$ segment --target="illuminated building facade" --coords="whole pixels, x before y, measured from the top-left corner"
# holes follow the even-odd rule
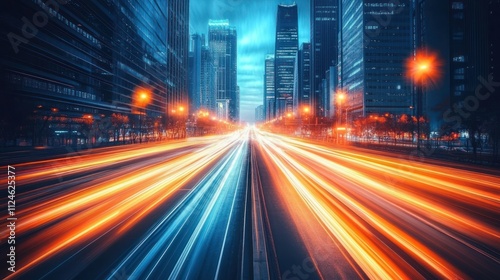
[[[339,9],[339,0],[311,0],[311,52],[311,107],[312,112],[315,116],[322,117],[327,116],[330,109],[328,100],[326,100],[321,86],[322,80],[327,78],[326,73],[331,66],[336,66],[338,58]]]
[[[266,121],[272,120],[275,116],[275,74],[274,55],[269,54],[266,56],[265,63],[264,86],[264,113]]]
[[[187,101],[187,80],[189,1],[126,1],[69,1],[63,5],[60,1],[51,1],[49,7],[40,1],[20,0],[1,12],[1,41],[2,47],[1,60],[2,98],[10,101],[2,106],[2,122],[11,133],[1,137],[4,145],[70,145],[81,144],[86,141],[106,141],[109,137],[106,133],[93,128],[106,125],[112,130],[111,115],[115,112],[129,117],[132,129],[139,130],[136,120],[141,114],[143,120],[153,120],[164,129],[168,118],[168,106],[177,106]],[[138,105],[135,94],[138,90],[148,92],[147,103]]]
[[[413,9],[410,0],[392,1],[358,0],[342,0],[342,17],[341,44],[342,60],[341,79],[342,89],[347,95],[347,108],[349,112],[349,116],[354,118],[374,114],[412,114],[412,85],[405,76],[405,60],[412,55],[413,48],[412,15]]]
[[[293,98],[294,76],[294,70],[296,55],[298,48],[298,27],[297,5],[278,5],[276,30],[275,51],[275,117],[283,116],[287,113],[293,111]]]
[[[209,20],[209,47],[216,72],[216,108],[217,117],[222,120],[239,121],[239,94],[237,86],[237,33],[235,28],[229,25],[229,20]]]

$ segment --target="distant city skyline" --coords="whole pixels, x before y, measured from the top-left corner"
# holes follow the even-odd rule
[[[213,19],[228,19],[232,26],[235,26],[238,34],[238,84],[240,88],[240,121],[245,122],[255,122],[255,108],[259,105],[263,104],[263,100],[265,60],[267,54],[274,54],[274,45],[276,25],[276,17],[278,4],[291,4],[295,2],[298,6],[298,26],[299,44],[309,41],[310,28],[309,1],[303,0],[294,1],[272,0],[260,0],[248,2],[241,0],[220,0],[214,1],[190,0],[190,33],[208,34],[208,20]]]

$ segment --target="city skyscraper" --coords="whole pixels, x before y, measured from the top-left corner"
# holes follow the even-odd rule
[[[294,105],[294,111],[297,115],[302,109],[308,108],[307,111],[310,111],[311,103],[310,97],[311,85],[311,43],[302,43],[298,52],[297,53],[296,69],[295,74],[296,85],[294,88],[294,95],[293,99]]]
[[[260,105],[255,108],[255,122],[258,123],[264,121],[265,121],[264,112],[264,106],[262,105]]]
[[[77,2],[73,1],[48,6],[40,1],[21,0],[14,8],[2,11],[1,27],[2,35],[0,41],[2,45],[1,61],[2,97],[12,101],[1,108],[2,119],[7,118],[5,124],[12,125],[9,134],[0,141],[9,141],[14,144],[33,145],[72,145],[91,139],[90,124],[109,122],[113,112],[129,116],[131,129],[136,132],[148,123],[136,121],[155,118],[164,130],[168,117],[167,106],[187,102],[188,20],[188,0],[175,1],[167,0],[164,5],[157,6],[155,1],[110,1],[101,3],[96,1]],[[26,15],[46,15],[49,20],[35,23],[23,21]],[[142,101],[137,98],[137,91],[148,92],[149,96]]]
[[[490,71],[496,81],[500,80],[500,36],[494,36],[499,32],[500,26],[500,0],[490,0],[489,3],[488,31],[489,36],[490,58]],[[497,98],[500,98],[499,94],[497,94]],[[498,104],[497,102],[493,104]]]
[[[204,44],[201,50],[201,59],[200,90],[200,109],[209,111],[215,114],[216,110],[216,69],[212,57],[211,52],[208,46]]]
[[[415,23],[415,49],[435,55],[438,59],[440,64],[440,77],[432,86],[426,87],[422,95],[422,113],[429,121],[431,131],[437,131],[444,121],[443,114],[449,107],[450,101],[450,77],[449,73],[450,65],[450,40],[443,38],[443,34],[450,35],[450,18],[449,5],[447,1],[418,0],[416,3],[414,17],[416,18]]]
[[[340,112],[336,112],[336,101],[335,99],[337,92],[336,92],[338,84],[338,66],[330,66],[326,72],[325,77],[322,81],[322,102],[321,106],[326,109],[324,109],[325,114],[323,115],[326,117],[332,117],[336,114],[340,114]],[[341,108],[343,107],[339,107],[344,111],[346,111]]]
[[[297,7],[296,3],[291,5],[278,5],[276,30],[275,51],[275,117],[283,116],[288,112],[293,112],[293,97],[294,75],[294,70],[296,55],[298,48],[298,20]]]
[[[216,71],[216,111],[218,119],[226,120],[230,120],[235,122],[239,121],[239,92],[237,86],[237,35],[235,27],[229,25],[229,20],[209,20],[209,47]]]
[[[193,34],[191,37],[191,49],[189,53],[189,113],[191,114],[199,110],[201,106],[202,102],[201,85],[201,68],[202,46],[204,43],[204,38],[199,34]]]
[[[264,86],[264,101],[263,99],[265,121],[269,121],[275,117],[275,60],[273,54],[268,54],[265,59],[265,63]]]
[[[395,2],[368,0],[342,0],[342,26],[341,39],[342,51],[341,74],[343,90],[347,95],[346,107],[350,118],[386,113],[398,115],[405,113],[412,114],[412,85],[405,76],[405,61],[412,55],[413,49],[412,14],[413,9],[411,0],[403,0]]]
[[[324,95],[321,86],[322,80],[326,78],[326,72],[332,66],[336,66],[338,58],[339,9],[339,0],[311,0],[310,16],[311,28],[311,49],[312,53],[311,58],[311,101],[312,113],[316,116],[326,116],[328,109],[324,107],[330,103],[324,99]]]
[[[167,24],[168,28],[167,37],[168,46],[166,50],[167,58],[166,84],[167,88],[167,114],[181,107],[188,107],[188,67],[189,45],[189,0],[167,0]],[[158,5],[155,1],[149,0],[152,2],[143,13],[151,13],[152,10],[156,10]],[[150,28],[154,28],[153,24]]]
[[[446,121],[456,129],[458,127],[468,133],[471,145],[474,150],[479,147],[481,130],[485,128],[490,129],[490,135],[493,139],[494,147],[498,152],[500,130],[498,124],[500,117],[498,106],[500,99],[497,88],[500,80],[498,45],[499,41],[498,36],[499,29],[500,1],[494,0],[473,1],[469,0],[449,1],[451,38],[450,43],[450,70],[451,102],[449,110],[444,115]]]
[[[215,79],[215,72],[216,70],[213,63],[209,49],[205,42],[205,36],[202,34],[193,34],[192,36],[190,56],[190,73],[189,77],[190,81],[190,114],[194,113],[200,110],[207,111],[214,113],[216,112]]]
[[[450,61],[451,85],[451,103],[457,106],[464,106],[464,100],[469,95],[473,95],[479,83],[478,77],[487,77],[489,73],[490,51],[488,41],[488,5],[483,1],[461,0],[449,1],[449,7],[451,14],[451,34],[450,53],[451,57]],[[469,23],[474,21],[474,25]]]

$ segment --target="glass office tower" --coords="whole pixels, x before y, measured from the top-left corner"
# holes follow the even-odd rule
[[[267,121],[271,120],[275,118],[275,63],[274,65],[275,60],[273,54],[269,54],[266,56],[265,63],[264,86],[264,110],[265,120]]]
[[[325,74],[331,66],[336,66],[338,58],[338,44],[339,22],[339,0],[311,0],[311,49],[312,53],[311,58],[311,105],[313,114],[320,117],[325,116],[330,109],[328,100],[325,100],[321,85],[322,80],[327,78]]]
[[[188,19],[189,0],[175,1],[67,1],[51,1],[49,6],[41,1],[19,0],[0,11],[2,49],[1,58],[2,99],[9,101],[2,104],[2,128],[10,132],[1,136],[2,145],[70,145],[109,140],[108,130],[114,130],[110,119],[113,113],[128,116],[131,135],[149,124],[145,121],[155,121],[165,131],[167,122],[168,102],[183,102],[187,100]],[[148,92],[147,102],[139,103],[135,94],[139,91]]]
[[[287,113],[293,111],[293,97],[294,75],[294,70],[296,55],[298,48],[298,28],[297,5],[293,4],[294,5],[278,5],[276,30],[275,51],[275,117],[283,116]]]
[[[343,86],[343,90],[347,95],[347,107],[350,119],[359,116],[363,116],[389,113],[398,115],[403,113],[410,114],[412,103],[412,89],[411,84],[405,76],[405,60],[412,55],[413,46],[412,29],[412,9],[410,0],[392,1],[358,0],[342,0],[342,30],[341,34],[342,60],[341,82]]]
[[[235,27],[229,25],[229,20],[209,20],[209,46],[216,71],[216,112],[219,119],[237,122],[239,119],[239,99],[237,85],[237,35]]]

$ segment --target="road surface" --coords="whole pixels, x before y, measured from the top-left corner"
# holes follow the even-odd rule
[[[194,138],[183,141],[96,149],[82,154],[32,161],[27,157],[16,164],[15,250],[16,254],[15,274],[3,268],[0,276],[12,279],[315,279],[466,278],[494,278],[500,273],[500,178],[495,171],[470,171],[464,166],[446,164],[438,161],[420,162],[387,154],[345,147],[331,147],[263,132],[251,128],[229,135]],[[2,205],[7,205],[7,198],[2,198]],[[2,237],[10,233],[3,229]]]

